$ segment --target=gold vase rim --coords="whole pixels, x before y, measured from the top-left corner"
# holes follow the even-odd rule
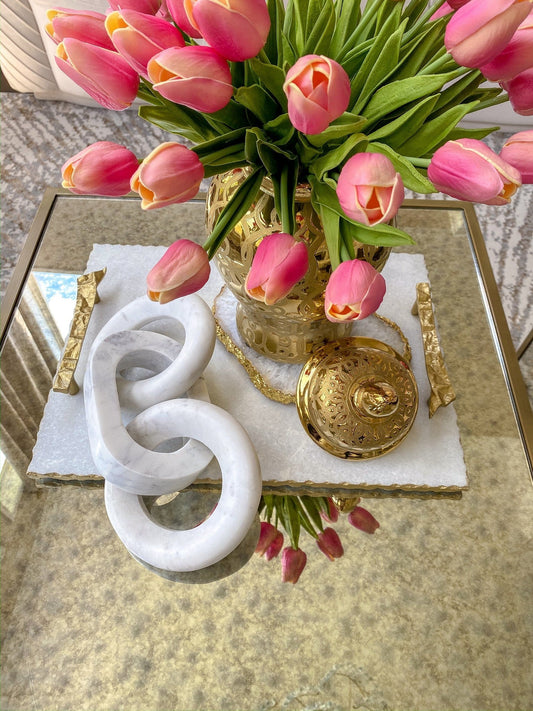
[[[418,390],[414,376],[405,359],[391,347],[377,339],[351,337],[328,343],[316,350],[303,367],[297,384],[296,401],[299,416],[304,429],[314,442],[331,454],[344,459],[357,460],[379,457],[395,449],[405,438],[413,425],[418,409]]]

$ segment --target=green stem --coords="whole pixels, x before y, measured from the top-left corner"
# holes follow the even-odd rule
[[[430,159],[426,159],[413,157],[404,156],[405,159],[409,161],[412,165],[417,167],[426,168],[428,167],[430,163]]]
[[[444,53],[439,56],[432,62],[428,65],[422,68],[418,73],[418,75],[424,75],[437,74],[443,70],[448,69],[447,65],[451,64],[455,64],[453,59],[448,52],[444,51]]]

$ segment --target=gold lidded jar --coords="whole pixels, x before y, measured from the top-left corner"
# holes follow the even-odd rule
[[[290,363],[304,363],[316,348],[325,343],[347,336],[353,324],[333,323],[326,318],[324,310],[324,292],[331,273],[331,266],[320,218],[312,206],[310,188],[306,185],[298,186],[296,193],[296,233],[292,236],[308,245],[309,268],[304,278],[296,284],[287,297],[272,305],[267,305],[248,296],[243,287],[258,245],[267,234],[282,231],[281,221],[274,206],[274,195],[272,181],[267,177],[263,181],[256,200],[241,220],[227,236],[215,255],[214,260],[226,284],[238,301],[236,316],[238,330],[245,342],[260,354],[278,361]],[[209,234],[212,230],[220,213],[249,173],[243,168],[214,176],[206,199],[206,225]],[[391,249],[360,244],[355,256],[368,261],[379,270],[383,267]]]

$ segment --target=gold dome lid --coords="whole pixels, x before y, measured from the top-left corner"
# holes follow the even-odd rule
[[[300,419],[308,435],[321,447],[337,457],[348,459],[364,459],[378,457],[392,450],[402,442],[413,424],[418,408],[418,390],[413,374],[404,358],[388,345],[370,338],[347,338],[328,343],[315,351],[303,367],[298,382],[296,402]]]

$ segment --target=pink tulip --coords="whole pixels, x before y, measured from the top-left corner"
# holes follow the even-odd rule
[[[371,534],[375,532],[380,525],[378,521],[374,518],[372,514],[363,507],[357,506],[348,514],[349,523],[361,531]]]
[[[320,133],[326,129],[332,121],[341,116],[348,107],[350,99],[350,80],[344,69],[335,61],[327,57],[319,55],[307,55],[302,57],[288,70],[283,88],[288,100],[288,110],[290,121],[295,128],[305,134],[311,135]]]
[[[325,312],[328,319],[332,322],[362,320],[376,311],[382,302],[386,289],[385,278],[365,260],[354,260],[342,262],[331,275],[325,293]]]
[[[142,199],[141,208],[146,209],[154,209],[176,203],[186,202],[197,193],[204,175],[204,168],[197,155],[193,151],[178,143],[172,142],[166,142],[158,146],[144,159],[131,179],[131,189],[139,193]]]
[[[57,44],[68,37],[74,38],[84,42],[111,50],[115,49],[105,29],[105,22],[106,16],[102,13],[90,11],[59,8],[53,8],[46,11],[47,21],[45,28],[47,33]]]
[[[317,544],[320,550],[331,560],[341,557],[344,553],[342,543],[336,531],[332,528],[328,527],[318,534],[317,540]]]
[[[519,74],[508,81],[501,82],[501,86],[508,94],[511,105],[514,111],[520,115],[528,116],[533,115],[533,67]]]
[[[212,47],[225,58],[232,61],[243,61],[257,55],[265,44],[270,28],[270,17],[265,0],[173,0],[169,8],[178,25],[186,31],[182,22],[185,14],[186,24],[198,32],[207,42]]]
[[[469,67],[480,67],[490,62],[505,48],[520,24],[526,17],[531,7],[531,0],[472,0],[457,10],[448,23],[445,33],[445,47],[459,65]]]
[[[192,3],[184,0],[166,0],[167,7],[171,17],[178,27],[191,37],[196,38],[201,38],[202,35],[192,15]]]
[[[148,75],[154,89],[171,101],[205,113],[212,113],[225,107],[230,100],[233,92],[231,75],[227,62],[212,48],[205,46],[187,46],[182,48],[175,47],[167,49],[154,56],[148,63]]]
[[[258,542],[256,547],[255,552],[262,556],[277,536],[278,532],[277,528],[270,523],[263,520],[260,525],[260,534]]]
[[[404,186],[400,174],[396,172],[392,163],[386,156],[376,153],[358,153],[351,157],[346,163],[342,169],[338,180],[337,193],[341,207],[347,216],[356,221],[366,225],[374,225],[390,221],[396,214],[404,198]]]
[[[522,184],[533,184],[533,130],[526,130],[513,135],[505,144],[500,153],[500,157],[519,171],[522,179]]]
[[[480,140],[467,138],[454,141],[449,141],[435,152],[428,169],[428,176],[438,190],[457,199],[486,204],[502,205],[507,204],[521,182],[520,172],[507,163]]]
[[[453,12],[454,10],[448,2],[445,2],[441,7],[436,10],[430,18],[430,21],[434,21],[439,19]]]
[[[119,53],[109,50],[71,38],[66,38],[57,47],[55,60],[60,69],[96,101],[106,108],[114,110],[122,110],[128,108],[136,97],[139,84],[139,76]]]
[[[470,2],[472,0],[448,0],[448,3],[452,9],[452,10],[456,10]]]
[[[111,142],[103,141],[90,145],[66,161],[62,167],[63,187],[77,194],[85,194],[115,196],[122,196],[130,193],[130,180],[138,165],[138,161],[135,155],[125,147]]]
[[[307,558],[305,552],[300,549],[295,549],[291,547],[287,547],[283,549],[282,556],[282,582],[297,583],[300,576],[306,564]]]
[[[494,81],[508,81],[517,75],[533,66],[533,9],[526,19],[522,22],[506,47],[490,62],[480,67],[480,70],[487,79]]]
[[[209,259],[205,250],[198,244],[186,239],[179,239],[168,248],[163,256],[151,270],[147,276],[148,297],[152,300],[163,304],[195,292],[204,286],[209,277],[210,271]]]
[[[184,47],[185,43],[180,31],[171,24],[162,18],[130,10],[114,11],[108,15],[105,24],[107,31],[113,42],[115,47],[129,63],[135,71],[145,78],[148,78],[147,65],[151,58],[165,49],[172,47]]]
[[[328,508],[328,512],[320,511],[320,515],[322,519],[329,523],[334,523],[338,520],[339,514],[338,508],[335,505],[332,499],[328,497],[327,502]]]
[[[161,12],[162,3],[161,0],[108,0],[108,3],[111,9],[115,11],[128,10],[132,10],[146,14],[155,15]]]
[[[264,557],[268,561],[278,556],[283,546],[284,540],[283,534],[280,532],[278,532],[277,536],[265,552]]]
[[[302,242],[298,242],[290,235],[286,233],[273,233],[264,237],[258,247],[245,283],[246,292],[252,298],[270,305],[275,303],[287,296],[295,284],[303,278],[308,268],[308,255],[306,245]]]

